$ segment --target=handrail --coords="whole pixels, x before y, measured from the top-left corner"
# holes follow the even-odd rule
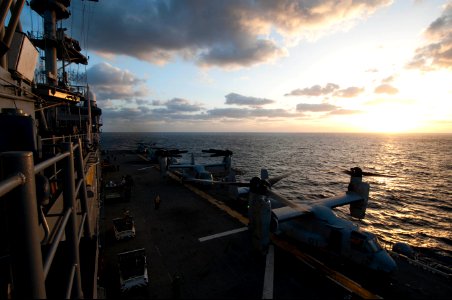
[[[53,165],[63,159],[69,156],[71,154],[68,152],[64,152],[66,153],[60,153],[56,154],[56,156],[52,158],[50,158],[38,164],[34,167],[34,170],[35,174],[36,174]]]
[[[83,293],[81,283],[79,244],[83,236],[91,238],[86,191],[86,165],[82,152],[82,143],[79,138],[74,145],[72,140],[62,144],[61,152],[46,160],[34,165],[32,153],[23,151],[7,152],[0,156],[0,160],[9,161],[5,164],[7,173],[13,173],[17,170],[16,174],[0,181],[0,197],[11,193],[15,193],[13,197],[21,201],[7,201],[8,205],[11,203],[15,213],[24,214],[28,216],[25,226],[18,226],[19,219],[11,218],[11,228],[15,228],[15,233],[22,236],[20,243],[15,243],[11,249],[11,257],[22,255],[18,249],[28,248],[27,256],[34,257],[31,264],[28,259],[16,258],[22,261],[13,275],[33,273],[37,275],[14,279],[18,289],[22,291],[17,295],[28,295],[34,298],[45,298],[46,294],[44,283],[51,269],[58,248],[65,235],[68,246],[68,256],[72,265],[69,278],[68,287],[65,292],[67,298],[74,296],[78,298],[83,298]],[[64,213],[54,227],[55,235],[44,257],[39,242],[38,202],[36,198],[35,181],[34,176],[44,171],[51,166],[55,168],[53,178],[59,173],[62,180]],[[59,170],[56,170],[57,163],[65,159],[65,161]],[[25,207],[21,205],[23,196],[27,198]],[[81,209],[80,213],[82,217],[78,219],[77,206]],[[32,290],[23,289],[27,285],[32,285]],[[46,216],[40,216],[45,220]]]
[[[65,228],[71,215],[73,208],[68,208],[65,213],[62,221],[60,224],[55,238],[44,261],[44,274],[45,278],[46,278],[50,269],[55,254],[64,233]]]
[[[71,297],[72,290],[74,278],[76,273],[77,265],[73,264],[71,268],[71,273],[70,273],[67,285],[65,299],[70,299]]]
[[[85,224],[87,216],[87,213],[86,212],[82,214],[82,217],[79,227],[78,242],[79,244],[82,236],[83,231],[82,230]]]
[[[0,197],[7,194],[8,193],[17,187],[23,184],[25,184],[25,175],[21,173],[12,176],[0,182]]]

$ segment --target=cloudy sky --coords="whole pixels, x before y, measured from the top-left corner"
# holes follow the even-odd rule
[[[339,132],[452,132],[452,1],[423,0],[287,1],[282,0],[190,1],[100,0],[99,2],[71,1],[71,22],[64,22],[68,34],[79,40],[89,60],[89,66],[72,66],[73,70],[84,72],[103,112],[103,131],[200,131]],[[38,17],[31,12],[21,21],[33,31],[42,28]]]

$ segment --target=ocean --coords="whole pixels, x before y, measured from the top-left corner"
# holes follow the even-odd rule
[[[290,176],[277,183],[272,189],[290,200],[301,203],[338,195],[346,191],[349,181],[349,176],[342,172],[356,166],[364,171],[389,175],[396,177],[363,177],[370,185],[370,198],[365,219],[361,220],[352,219],[348,214],[348,207],[335,208],[335,212],[342,217],[352,220],[362,228],[376,234],[383,245],[389,245],[399,241],[407,243],[422,253],[433,255],[450,268],[452,267],[452,134],[360,134],[338,133],[140,133],[106,132],[101,134],[101,145],[103,150],[136,150],[138,141],[153,144],[158,147],[176,148],[189,151],[179,160],[190,161],[191,153],[195,153],[195,163],[203,163],[221,161],[221,157],[211,158],[200,151],[204,149],[230,149],[233,153],[233,168],[243,171],[238,181],[248,181],[254,176],[260,176],[260,168],[267,168],[270,177],[292,172]]]

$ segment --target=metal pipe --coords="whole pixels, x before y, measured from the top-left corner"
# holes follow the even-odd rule
[[[83,213],[81,221],[79,228],[78,242],[80,243],[80,242],[82,235],[82,230],[86,221],[87,221],[87,213]]]
[[[4,30],[4,28],[5,20],[12,2],[12,0],[2,0],[0,4],[0,30]]]
[[[22,26],[20,21],[20,17],[19,19],[17,25],[16,31],[21,32],[23,32]],[[16,5],[16,1],[14,0],[14,5]],[[11,9],[11,14],[12,12],[12,7]]]
[[[12,273],[12,279],[14,283],[14,297],[19,299],[26,298],[46,298],[46,294],[40,240],[39,241],[40,232],[38,216],[34,170],[33,153],[28,151],[14,151],[10,152],[5,152],[1,154],[3,169],[7,175],[13,173],[21,172],[25,178],[25,184],[18,187],[6,195],[7,216],[7,222],[10,229],[10,237],[8,240],[10,245]]]
[[[3,55],[8,51],[8,47],[3,43],[5,32],[5,20],[12,2],[10,1],[12,0],[2,0],[4,1],[0,1],[0,14],[1,12],[0,19],[0,39],[3,47],[5,48],[1,49],[0,58],[0,66],[5,69],[8,69],[7,63],[7,59],[6,55]]]
[[[77,184],[75,190],[75,194],[78,195],[82,185],[83,181],[82,179],[78,179]]]
[[[74,161],[73,145],[70,143],[63,143],[63,150],[70,153],[69,157],[66,158],[66,165],[64,177],[63,196],[64,205],[65,209],[73,208],[65,233],[66,233],[66,241],[68,245],[68,256],[76,267],[76,272],[74,280],[75,298],[83,298],[83,294],[81,282],[80,265],[79,249],[78,245],[77,222],[75,195]]]
[[[39,207],[39,216],[42,226],[44,230],[45,235],[41,243],[42,245],[46,245],[48,243],[50,234],[50,230],[46,217],[44,213],[43,208],[40,204]]]
[[[56,234],[52,244],[45,258],[44,263],[44,272],[45,278],[46,278],[50,269],[55,254],[59,244],[62,238],[67,224],[70,217],[72,213],[72,208],[70,208],[65,211],[62,221],[59,226]]]
[[[77,143],[78,148],[75,152],[76,166],[78,177],[80,181],[80,189],[78,194],[80,199],[81,209],[82,213],[87,213],[89,216],[89,209],[87,201],[88,197],[87,196],[86,181],[84,167],[83,157],[82,153],[81,140],[79,137]],[[84,229],[85,236],[91,238],[91,225],[88,218],[87,220]]]
[[[45,38],[47,39],[45,51],[45,66],[47,82],[50,86],[57,86],[57,51],[55,46],[56,40],[56,14],[55,10],[46,10],[44,13],[44,26]]]
[[[72,282],[73,284],[74,277],[76,273],[77,265],[73,265],[71,269],[71,270],[68,281],[66,291],[65,299],[71,299],[72,287],[73,287]]]
[[[20,173],[1,181],[0,184],[0,197],[7,194],[9,192],[15,188],[25,183],[26,180],[24,174]]]
[[[20,14],[22,10],[25,0],[17,0],[15,4],[11,10],[11,15],[10,19],[8,23],[8,27],[6,30],[4,38],[4,43],[8,49],[11,45],[14,33],[20,20]]]
[[[53,165],[66,157],[70,156],[70,153],[68,152],[64,152],[66,153],[60,153],[55,155],[55,157],[53,157],[36,165],[34,168],[35,175],[36,174],[37,174],[49,167]]]

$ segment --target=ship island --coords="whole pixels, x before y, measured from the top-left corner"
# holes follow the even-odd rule
[[[412,257],[409,252],[387,250],[397,265],[397,269],[388,274],[351,265],[270,230],[268,224],[259,219],[263,214],[259,209],[252,219],[248,202],[230,202],[226,196],[226,189],[208,189],[184,180],[174,172],[161,172],[167,167],[153,161],[141,151],[103,151],[101,143],[102,111],[97,105],[95,94],[87,85],[73,85],[65,69],[70,64],[88,64],[88,59],[82,53],[78,41],[66,35],[64,29],[57,26],[58,22],[70,18],[70,0],[30,0],[29,6],[44,19],[44,31],[42,35],[24,33],[19,19],[26,0],[3,0],[0,5],[2,19],[0,51],[0,175],[0,213],[2,242],[0,246],[0,292],[2,299],[45,298],[155,298],[189,298],[330,299],[446,299],[452,296],[451,274],[421,263]],[[38,59],[43,61],[43,69],[38,68]]]

